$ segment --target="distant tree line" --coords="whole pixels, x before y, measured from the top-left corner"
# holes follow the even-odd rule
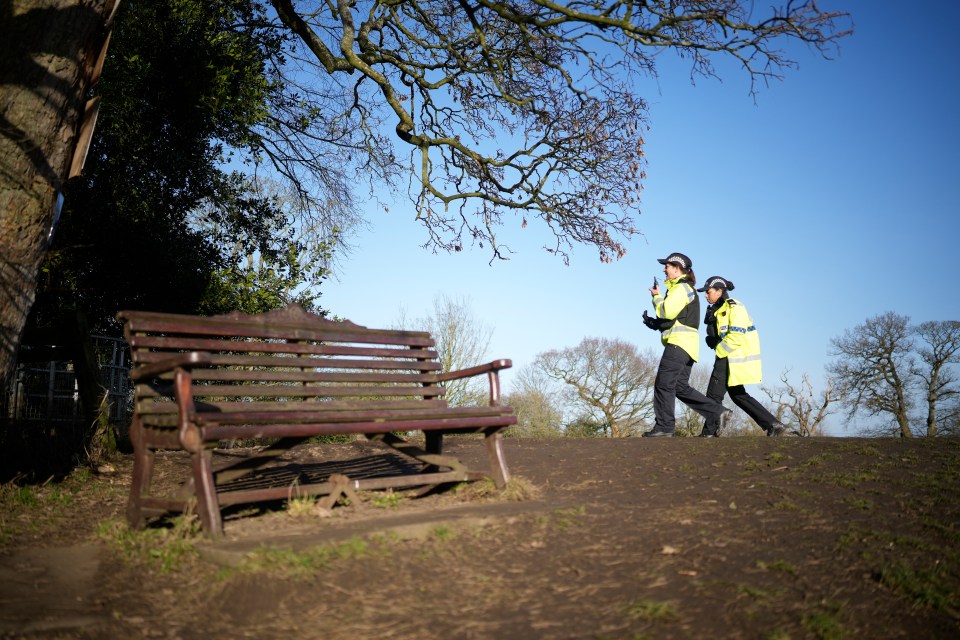
[[[870,429],[881,434],[894,434],[907,438],[915,436],[960,435],[960,385],[957,366],[960,362],[960,321],[929,321],[914,325],[908,316],[887,312],[871,318],[831,342],[834,359],[828,368],[833,384],[839,391],[850,417],[860,414],[885,420],[885,424]]]
[[[774,414],[789,430],[802,436],[824,435],[827,418],[845,407],[848,420],[860,413],[887,420],[887,424],[863,428],[864,435],[935,436],[960,434],[960,321],[932,321],[913,325],[908,317],[889,312],[873,318],[831,341],[835,359],[829,364],[824,388],[817,392],[805,371],[797,380],[788,369],[781,373],[778,384],[762,386]],[[653,427],[653,384],[660,355],[651,349],[642,350],[624,340],[589,337],[575,346],[541,352],[531,364],[511,374],[510,392],[504,400],[517,412],[518,424],[511,433],[528,437],[635,437]],[[462,367],[484,359],[493,331],[478,322],[464,299],[455,303],[443,296],[435,305],[436,315],[417,324],[421,328],[430,328],[443,337],[437,344],[441,353],[455,344],[458,353],[470,353],[468,360],[457,360]],[[681,435],[698,435],[703,423],[699,416],[678,402],[677,432]],[[730,432],[759,435],[761,431],[737,409]],[[471,404],[485,402],[481,388],[470,395],[457,391],[450,396],[452,402]],[[698,364],[690,382],[695,388],[705,389],[710,372]]]

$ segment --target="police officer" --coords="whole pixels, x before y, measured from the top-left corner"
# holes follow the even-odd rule
[[[734,290],[734,282],[719,276],[711,276],[698,291],[704,292],[709,305],[704,318],[707,331],[706,344],[715,351],[716,357],[706,396],[720,403],[728,392],[732,400],[770,436],[781,436],[786,428],[777,419],[746,391],[744,384],[759,384],[762,380],[759,336],[745,306],[737,300],[730,297],[728,292]],[[723,429],[719,420],[708,419],[701,433],[702,437],[716,437]]]
[[[655,427],[642,435],[646,437],[674,436],[675,428],[675,402],[677,398],[699,413],[709,422],[719,423],[725,410],[720,401],[710,399],[688,385],[694,362],[698,359],[699,347],[698,331],[700,320],[699,298],[694,289],[696,281],[690,258],[681,253],[672,253],[666,258],[657,261],[664,266],[666,294],[662,295],[658,284],[649,289],[656,316],[651,318],[644,311],[644,322],[648,327],[661,331],[661,339],[664,349],[654,384]]]

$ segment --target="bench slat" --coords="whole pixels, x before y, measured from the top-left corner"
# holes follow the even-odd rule
[[[286,412],[266,411],[248,411],[231,413],[209,412],[199,411],[193,415],[199,425],[208,425],[231,424],[318,422],[328,423],[339,422],[377,422],[439,419],[452,419],[509,415],[511,411],[502,407],[466,407],[425,409],[367,410],[319,411],[296,411]]]
[[[307,386],[291,384],[286,386],[266,385],[214,385],[194,385],[192,389],[194,398],[222,397],[227,398],[240,398],[244,397],[259,398],[317,397],[315,398],[336,397],[340,398],[351,397],[365,398],[383,396],[393,397],[397,396],[430,397],[443,395],[445,391],[443,387],[369,386],[345,386],[319,385]],[[139,390],[139,384],[137,395],[142,398],[169,396],[169,393],[162,393],[155,389]]]
[[[290,400],[283,402],[272,400],[264,402],[237,402],[223,401],[215,403],[216,409],[224,413],[268,410],[280,413],[291,411],[343,411],[355,408],[357,403],[347,400],[305,401]],[[363,403],[364,409],[384,411],[423,408],[430,409],[447,407],[447,403],[441,399],[405,399],[399,398],[388,400],[369,400]],[[172,401],[157,400],[140,402],[136,408],[141,416],[151,416],[178,413],[178,405]]]
[[[469,417],[441,419],[348,422],[328,423],[309,422],[274,425],[228,425],[207,427],[203,428],[204,438],[208,440],[224,440],[240,438],[258,438],[268,434],[272,437],[308,437],[320,434],[373,434],[397,431],[474,429],[479,430],[495,427],[503,427],[516,424],[516,415],[498,415],[487,417]],[[264,430],[269,426],[269,432]]]
[[[434,349],[382,347],[384,348],[304,343],[275,343],[244,341],[235,341],[226,344],[222,341],[212,340],[197,340],[188,348],[180,348],[172,349],[167,338],[154,336],[144,336],[134,339],[132,355],[135,363],[140,364],[159,361],[179,352],[196,350],[213,352],[214,364],[228,365],[236,364],[242,359],[255,364],[265,364],[269,366],[276,366],[274,362],[277,356],[238,355],[244,352],[251,353],[290,354],[291,366],[299,366],[297,356],[351,356],[361,358],[385,358],[399,360],[435,360],[439,355]],[[315,362],[316,358],[304,357],[303,361],[307,363]],[[230,354],[218,355],[228,350]]]
[[[132,339],[145,332],[165,334],[171,342],[196,340],[203,336],[217,335],[222,344],[233,338],[282,340],[291,343],[302,341],[396,345],[403,346],[434,347],[434,340],[426,333],[388,330],[374,331],[363,329],[355,330],[350,327],[335,327],[317,329],[300,327],[295,329],[286,327],[246,326],[240,330],[232,331],[230,325],[220,326],[213,324],[176,323],[160,321],[156,322],[145,321],[136,324],[132,323],[128,325]]]
[[[331,335],[355,336],[359,339],[346,339],[350,342],[369,342],[389,344],[396,340],[406,340],[426,346],[433,346],[433,340],[429,332],[421,331],[382,329],[372,329],[347,321],[333,321],[309,313],[294,304],[286,308],[253,316],[236,312],[217,316],[190,316],[159,312],[131,311],[127,310],[119,312],[117,317],[131,334],[146,332],[225,336],[235,336],[284,339],[289,340],[332,340]]]
[[[432,344],[407,346],[401,344],[380,347],[359,345],[300,342],[284,342],[240,339],[226,340],[178,336],[138,335],[134,334],[127,337],[136,363],[138,358],[143,358],[147,361],[154,357],[151,351],[143,351],[146,349],[175,353],[186,351],[208,351],[213,353],[254,354],[269,353],[278,354],[372,357],[418,359],[432,359],[437,357],[437,353]]]
[[[363,372],[342,372],[267,370],[210,369],[200,368],[193,371],[192,377],[195,384],[211,381],[299,383],[354,383],[387,384],[405,383],[410,384],[435,384],[439,383],[437,373],[425,374],[417,372],[409,373],[397,372],[391,373]],[[161,378],[172,378],[172,374]]]
[[[263,371],[274,370],[321,369],[347,369],[393,371],[412,371],[423,372],[428,371],[439,372],[442,367],[437,361],[412,362],[408,361],[366,360],[345,360],[330,358],[310,360],[309,367],[305,358],[288,359],[297,363],[287,363],[288,358],[283,358],[284,362],[278,363],[274,362],[271,366],[264,365],[260,359],[223,356],[211,356],[212,364],[220,364],[238,367],[256,367]],[[160,375],[168,377],[173,376],[171,372]],[[196,368],[197,373],[203,372],[204,368]],[[167,353],[163,356],[168,358],[175,354]],[[154,361],[162,361],[166,358],[159,358]],[[274,360],[281,360],[275,356]]]

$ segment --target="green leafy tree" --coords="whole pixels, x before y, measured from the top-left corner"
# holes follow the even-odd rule
[[[231,150],[257,148],[271,102],[282,99],[284,86],[268,73],[268,60],[280,50],[280,40],[251,3],[241,0],[208,3],[197,0],[133,1],[126,2],[117,17],[107,69],[96,89],[103,104],[83,175],[66,183],[64,206],[42,269],[40,284],[25,336],[27,341],[70,345],[84,409],[89,416],[99,408],[102,395],[88,333],[110,331],[118,309],[135,308],[191,313],[217,313],[237,309],[258,313],[296,300],[315,307],[317,285],[326,274],[336,229],[320,228],[314,233],[296,218],[297,211],[272,183],[224,166]]]

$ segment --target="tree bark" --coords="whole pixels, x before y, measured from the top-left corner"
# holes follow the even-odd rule
[[[5,380],[12,370],[25,321],[34,301],[39,266],[55,224],[56,203],[63,184],[69,175],[87,97],[107,31],[105,23],[117,0],[0,0],[0,38],[6,50],[0,58],[0,381]]]

